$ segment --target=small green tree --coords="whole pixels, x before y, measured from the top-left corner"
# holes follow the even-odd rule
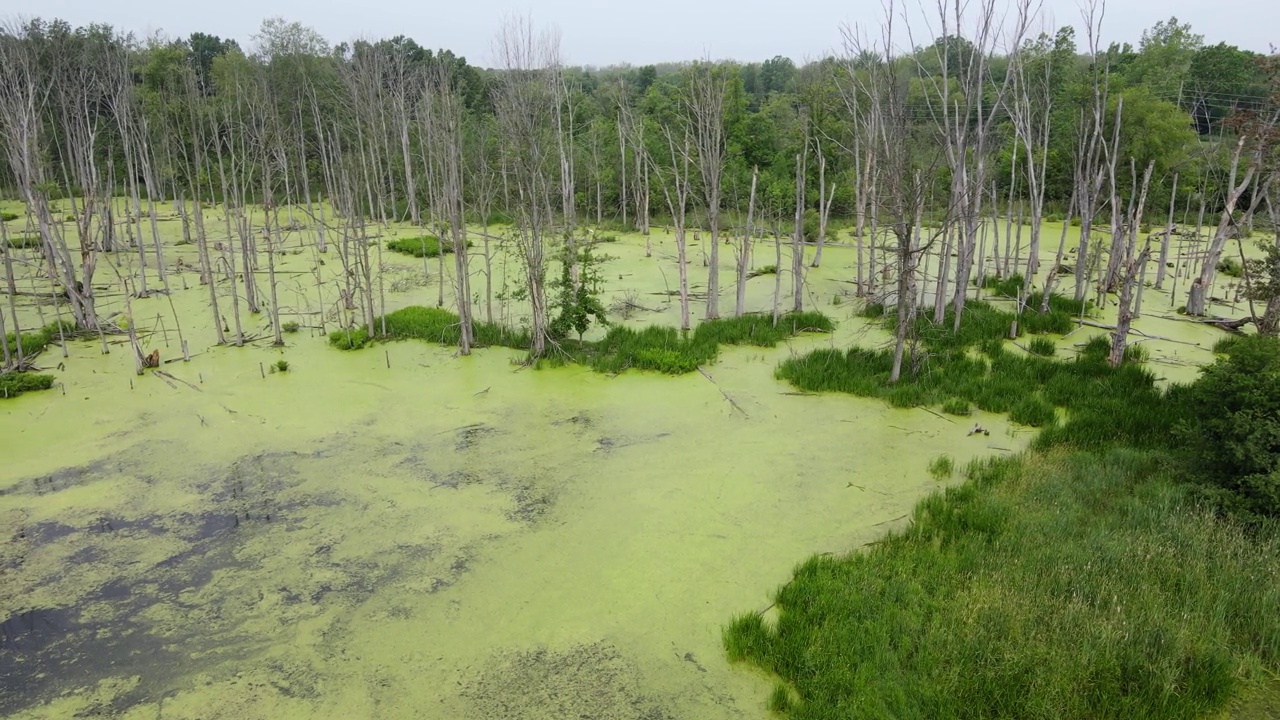
[[[592,243],[586,241],[577,252],[577,264],[571,263],[568,254],[571,250],[568,242],[562,252],[561,277],[552,285],[557,297],[553,306],[558,312],[549,329],[552,339],[562,339],[568,337],[571,332],[576,333],[580,342],[594,319],[602,325],[608,325],[606,311],[599,298],[600,289],[599,260],[593,253]],[[578,274],[574,278],[575,268]]]

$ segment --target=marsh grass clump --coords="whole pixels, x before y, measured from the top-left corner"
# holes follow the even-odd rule
[[[1028,351],[1034,355],[1045,357],[1053,357],[1056,352],[1056,345],[1051,339],[1040,337],[1032,339],[1028,345]]]
[[[1225,257],[1220,260],[1216,266],[1216,270],[1226,276],[1234,278],[1239,278],[1243,276],[1243,267],[1239,261],[1233,258]]]
[[[72,336],[77,334],[78,330],[73,322],[67,321],[61,321],[48,324],[38,330],[22,333],[22,348],[24,356],[29,359],[41,353],[50,345],[64,336]],[[15,333],[6,333],[6,340],[11,351],[16,353],[17,347],[17,339]]]
[[[336,348],[342,350],[357,350],[366,346],[371,340],[367,330],[364,326],[332,331],[329,336],[329,343]]]
[[[437,258],[441,253],[448,254],[453,252],[452,243],[442,243],[439,237],[432,235],[425,235],[416,237],[393,239],[386,243],[386,249],[420,258]],[[469,239],[465,245],[469,248],[474,245]]]
[[[0,211],[0,222],[9,222],[17,220],[21,217],[18,213],[7,211]]]
[[[917,504],[909,528],[889,535],[866,552],[813,556],[775,596],[779,617],[773,629],[742,615],[723,630],[731,659],[746,659],[779,676],[801,699],[789,717],[808,720],[851,717],[978,717],[1155,719],[1205,717],[1223,708],[1234,691],[1260,673],[1265,676],[1280,669],[1280,597],[1273,584],[1256,580],[1280,575],[1280,531],[1272,524],[1253,531],[1202,509],[1189,489],[1172,478],[1169,458],[1160,451],[1111,450],[1103,453],[1068,451],[976,462],[966,484],[936,493]]]
[[[786,685],[779,683],[775,687],[770,696],[768,705],[771,711],[778,714],[785,714],[792,709],[792,700],[791,693]]]
[[[9,372],[0,374],[0,399],[14,398],[26,392],[51,389],[54,381],[53,375],[30,372]]]
[[[951,397],[942,404],[941,408],[944,413],[957,416],[968,416],[972,415],[973,410],[970,402],[964,399],[956,397]]]
[[[281,330],[286,333],[297,333],[300,329],[300,324],[295,321],[291,321],[281,324]]]
[[[386,339],[393,340],[415,339],[442,344],[457,344],[460,340],[460,318],[455,314],[439,308],[412,306],[388,314],[375,320],[374,328],[386,327]],[[473,322],[474,344],[478,346],[503,346],[526,350],[530,345],[529,334],[525,331],[517,331],[494,323]],[[364,327],[332,332],[329,337],[330,344],[341,350],[359,350],[374,340]]]
[[[986,412],[1015,413],[1013,421],[1043,429],[1034,442],[1038,448],[1066,444],[1076,447],[1102,448],[1123,444],[1146,448],[1163,444],[1178,417],[1178,411],[1167,404],[1151,373],[1131,362],[1114,369],[1105,362],[1110,346],[1105,336],[1092,340],[1074,362],[1006,351],[1004,314],[980,304],[955,334],[929,323],[919,331],[924,350],[916,373],[889,384],[892,356],[889,351],[854,348],[848,350],[822,349],[782,362],[775,374],[801,389],[813,392],[832,391],[879,398],[897,407],[968,403]],[[1067,410],[1065,421],[1057,422],[1058,407]]]
[[[1039,396],[1032,396],[1023,399],[1015,404],[1010,411],[1010,418],[1013,422],[1032,427],[1045,427],[1055,422],[1056,418],[1056,412],[1054,406]]]
[[[950,456],[944,454],[935,458],[929,463],[928,470],[933,477],[938,480],[946,479],[952,477],[954,473],[954,461]]]
[[[42,243],[42,239],[38,234],[32,233],[16,233],[9,236],[9,247],[16,249],[36,249],[41,247]]]
[[[290,371],[290,364],[287,360],[283,359],[279,359],[272,365],[273,371],[277,371],[282,373]]]

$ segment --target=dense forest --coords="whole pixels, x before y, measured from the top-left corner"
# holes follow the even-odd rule
[[[857,243],[857,293],[883,301],[906,296],[933,304],[899,303],[899,350],[917,312],[929,311],[939,323],[950,306],[958,328],[969,288],[989,276],[1027,278],[1024,299],[1035,289],[1044,249],[1059,248],[1043,289],[1130,303],[1150,263],[1156,289],[1166,285],[1171,252],[1196,264],[1184,312],[1205,316],[1219,265],[1238,266],[1228,242],[1277,217],[1268,197],[1280,176],[1274,140],[1280,103],[1280,64],[1225,43],[1211,44],[1175,18],[1153,25],[1138,45],[1102,43],[1100,8],[1088,9],[1083,28],[1036,34],[1026,6],[1009,21],[987,2],[977,9],[942,13],[937,38],[907,49],[893,26],[847,29],[844,52],[800,67],[782,56],[757,65],[705,60],[665,67],[574,68],[561,59],[558,37],[520,19],[501,28],[494,68],[481,68],[446,50],[427,50],[407,36],[336,44],[296,21],[264,20],[249,49],[212,35],[142,40],[119,28],[39,20],[11,24],[0,38],[0,124],[7,160],[1,185],[25,204],[28,231],[8,242],[40,248],[79,328],[97,327],[93,286],[99,254],[127,248],[138,256],[131,291],[142,297],[167,283],[155,205],[172,201],[199,256],[215,319],[228,299],[256,312],[265,293],[248,274],[243,290],[221,298],[209,279],[216,266],[259,268],[287,232],[307,230],[320,254],[335,246],[346,271],[343,299],[371,334],[377,312],[368,238],[370,224],[408,220],[452,248],[504,224],[524,261],[534,357],[555,340],[546,262],[563,258],[575,285],[584,241],[604,229],[649,231],[654,222],[673,229],[679,251],[682,319],[744,313],[742,292],[722,307],[722,288],[744,285],[753,240],[770,235],[792,245],[791,282],[801,287],[804,263],[821,264],[825,241]],[[469,253],[453,253],[463,352],[472,344],[472,304],[492,305],[493,288],[470,288]],[[1276,254],[1256,265],[1249,295],[1266,303],[1256,319],[1264,332],[1275,332],[1280,308],[1269,277]],[[707,234],[706,307],[691,309],[686,253]],[[1077,248],[1040,235],[1045,220],[1084,227]],[[201,208],[226,205],[225,227],[210,227]],[[733,252],[737,277],[720,279],[720,252]],[[109,199],[124,196],[129,210],[121,218]],[[258,203],[268,208],[259,222],[247,209]],[[65,214],[51,209],[59,198],[70,202]]]

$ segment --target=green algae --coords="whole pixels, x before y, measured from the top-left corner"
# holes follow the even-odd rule
[[[132,317],[146,351],[161,350],[164,374],[136,375],[124,336],[69,343],[58,390],[8,400],[0,412],[1,620],[48,617],[58,627],[23,633],[23,657],[0,656],[0,712],[20,717],[65,717],[97,711],[145,718],[460,717],[765,717],[769,680],[728,666],[718,629],[732,612],[767,599],[802,557],[864,546],[898,523],[935,486],[927,459],[947,454],[957,462],[1026,448],[1032,434],[986,412],[960,421],[853,397],[797,394],[772,375],[780,361],[819,348],[884,345],[891,337],[849,301],[857,250],[828,243],[822,267],[808,270],[805,303],[837,320],[834,333],[784,339],[775,347],[725,347],[705,375],[599,374],[581,366],[528,369],[515,349],[487,348],[461,359],[452,348],[400,342],[363,353],[333,353],[325,337],[356,319],[335,300],[342,270],[332,251],[321,266],[300,234],[291,234],[277,262],[282,319],[299,324],[284,347],[215,347],[207,289],[199,285],[194,246],[178,245],[180,222],[161,218],[172,294],[132,299]],[[655,231],[651,259],[640,236],[622,235],[602,264],[603,302],[618,327],[677,326],[674,238]],[[1220,332],[1159,311],[1137,322],[1142,331],[1177,341],[1152,341],[1148,365],[1170,380],[1191,377]],[[443,281],[444,310],[453,311],[449,273],[388,252],[381,260],[386,302],[378,314],[437,303]],[[510,296],[523,271],[505,246],[493,259],[493,322],[519,329],[528,311]],[[748,282],[748,310],[769,312],[773,280]],[[30,302],[19,311],[24,329],[57,321],[52,308]],[[270,339],[265,316],[245,316],[246,334]],[[1091,334],[1078,329],[1056,341],[1064,357]],[[126,312],[123,296],[101,293],[102,315]],[[287,353],[291,371],[264,379],[262,370]],[[473,289],[484,287],[483,256],[472,250]],[[124,253],[104,260],[136,275],[135,259]],[[1148,288],[1148,309],[1174,301]],[[383,233],[410,238],[420,231],[397,225]],[[180,324],[193,358],[181,363]],[[705,291],[701,272],[691,272],[694,295]],[[966,436],[975,420],[992,434]],[[483,297],[473,312],[488,321]]]

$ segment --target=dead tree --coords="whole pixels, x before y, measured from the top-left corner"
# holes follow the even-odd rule
[[[725,107],[728,93],[728,68],[714,65],[708,61],[692,64],[687,75],[686,100],[692,124],[702,188],[708,216],[710,244],[706,310],[705,317],[711,319],[719,317],[719,243],[722,185],[726,155]]]

